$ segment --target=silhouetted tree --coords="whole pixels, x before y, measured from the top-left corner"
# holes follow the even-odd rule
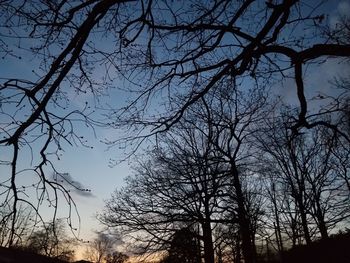
[[[259,92],[248,92],[244,93],[237,89],[234,93],[224,92],[220,89],[211,90],[211,100],[202,100],[190,110],[186,114],[167,135],[158,136],[158,143],[152,152],[147,152],[149,161],[141,161],[136,171],[136,175],[128,178],[126,187],[116,192],[106,206],[106,212],[102,215],[101,220],[110,227],[115,227],[132,234],[136,231],[145,231],[146,235],[146,244],[162,242],[169,239],[169,235],[177,224],[199,224],[201,228],[205,262],[214,262],[214,246],[212,230],[215,224],[220,223],[232,224],[237,223],[242,243],[242,251],[245,258],[249,257],[254,261],[255,253],[254,241],[260,212],[260,205],[257,198],[248,187],[254,180],[251,172],[247,169],[250,165],[249,139],[256,128],[260,120],[265,117],[265,97]],[[221,83],[230,88],[231,83]]]
[[[35,224],[35,214],[30,207],[19,207],[18,214],[15,223],[14,234],[12,242],[12,247],[22,247],[25,243],[28,236],[33,229]],[[1,217],[0,226],[0,246],[4,247],[8,247],[10,245],[10,241],[12,226],[12,219],[6,216],[10,213],[8,211],[12,207],[1,207],[6,211],[0,210],[0,219]]]
[[[283,226],[286,222],[291,231],[290,238],[295,246],[301,231],[303,239],[309,245],[314,237],[319,235],[323,240],[328,238],[330,230],[349,216],[349,211],[348,193],[345,181],[339,175],[340,159],[335,152],[347,151],[339,143],[339,138],[337,133],[330,132],[321,127],[310,130],[297,135],[290,133],[283,124],[283,122],[275,121],[265,132],[260,142],[263,149],[264,156],[262,160],[266,169],[263,173],[268,176],[267,190],[274,219],[273,223],[276,233],[276,239],[279,244],[279,250],[283,251],[282,236]]]
[[[239,232],[239,227],[235,224],[222,224],[215,229],[214,233],[216,248],[217,262],[227,262],[240,263],[242,257],[241,244],[241,240]]]
[[[128,257],[124,254],[120,252],[116,251],[116,246],[118,241],[110,235],[101,232],[97,233],[97,237],[91,241],[89,243],[85,251],[84,256],[90,261],[97,263],[107,262],[108,263],[121,263],[127,260]]]
[[[320,117],[330,111],[341,111],[339,100],[333,99],[320,112],[309,107],[310,101],[305,95],[310,88],[304,80],[304,69],[320,59],[345,58],[350,57],[349,29],[347,20],[341,29],[324,30],[322,26],[327,17],[318,11],[320,1],[283,0],[279,1],[205,1],[110,0],[42,1],[1,1],[0,54],[5,59],[12,60],[17,65],[19,60],[31,61],[33,71],[26,74],[19,70],[1,78],[0,101],[0,145],[7,153],[2,159],[1,164],[10,166],[1,182],[1,196],[5,199],[4,206],[13,205],[8,217],[12,220],[13,233],[20,203],[32,204],[32,199],[26,197],[32,190],[41,192],[35,208],[45,200],[56,210],[59,196],[63,195],[69,206],[74,207],[70,194],[65,185],[52,180],[48,174],[56,170],[55,163],[66,146],[75,144],[90,147],[78,129],[82,125],[92,129],[101,126],[124,129],[125,138],[115,141],[106,141],[110,146],[133,141],[132,153],[148,137],[171,129],[184,115],[186,111],[202,98],[211,97],[208,92],[231,78],[246,86],[254,84],[260,88],[268,86],[283,86],[284,80],[293,79],[299,105],[298,112],[293,114],[289,127],[296,133],[304,127],[311,128],[321,125],[336,131],[349,141],[349,136],[339,128],[339,123],[332,120],[325,121]],[[104,100],[113,88],[119,86],[133,94],[126,104],[112,105]],[[33,185],[22,187],[20,174],[30,173],[38,178]],[[78,96],[83,100],[82,106],[70,103]],[[93,108],[102,110],[103,118],[99,118]],[[24,162],[29,151],[33,157],[32,161]],[[14,233],[10,238],[11,245],[14,239]],[[116,81],[121,77],[123,83]]]
[[[158,144],[153,151],[147,152],[148,158],[140,161],[135,171],[135,175],[127,178],[125,187],[115,191],[112,197],[106,204],[106,208],[100,219],[105,224],[132,236],[137,242],[144,241],[138,245],[144,245],[145,249],[157,251],[167,249],[176,230],[184,225],[200,225],[200,231],[197,236],[203,243],[203,249],[205,262],[214,262],[214,246],[212,236],[212,228],[216,224],[233,220],[225,218],[226,208],[221,206],[224,198],[230,198],[226,193],[226,188],[230,186],[230,177],[212,148],[207,138],[201,133],[205,130],[196,129],[193,118],[190,122],[178,123],[178,128],[168,135],[158,138]]]
[[[74,247],[76,240],[68,237],[65,230],[65,226],[62,219],[57,219],[54,223],[50,222],[46,227],[33,232],[27,239],[27,244],[23,248],[26,250],[54,258],[57,258],[61,260],[69,261],[74,258]]]
[[[168,255],[160,262],[165,263],[174,263],[178,262],[191,263],[197,263],[201,262],[200,249],[198,239],[197,240],[198,233],[194,233],[193,231],[188,228],[184,228],[177,230],[174,234],[170,243],[170,247],[168,251]]]
[[[234,78],[231,82],[226,83],[227,90],[218,92],[217,105],[213,99],[210,103],[204,103],[205,106],[202,114],[198,114],[199,118],[202,118],[210,124],[210,131],[215,135],[208,139],[214,145],[214,149],[222,155],[227,166],[232,181],[232,188],[227,192],[231,192],[232,199],[235,203],[228,207],[236,209],[236,212],[242,244],[242,252],[244,257],[247,262],[255,262],[255,233],[256,229],[254,225],[256,222],[256,216],[260,213],[259,209],[255,210],[256,202],[250,202],[252,195],[248,190],[247,185],[250,179],[243,179],[253,175],[251,167],[253,160],[251,159],[252,153],[252,136],[257,130],[261,121],[267,116],[271,106],[268,106],[264,92],[262,92],[257,88],[251,91],[246,91],[239,88]],[[232,86],[234,86],[234,90],[231,92]]]
[[[309,209],[308,202],[308,198],[305,193],[306,187],[306,177],[304,167],[305,163],[299,163],[297,156],[299,153],[299,147],[302,142],[295,137],[288,137],[288,130],[282,128],[278,129],[271,129],[271,133],[264,134],[271,139],[269,140],[265,138],[261,141],[267,153],[272,156],[270,163],[271,167],[269,171],[275,174],[272,179],[272,182],[276,182],[276,177],[281,176],[283,182],[280,185],[272,184],[272,191],[276,191],[277,187],[283,191],[287,191],[287,195],[291,197],[291,199],[286,200],[288,206],[294,208],[294,214],[298,217],[300,216],[300,222],[303,229],[303,233],[306,243],[310,243],[311,241],[310,231],[308,225],[307,210]],[[273,202],[277,203],[275,193]],[[293,230],[296,236],[295,228],[293,224]],[[288,203],[292,200],[292,204]]]
[[[123,263],[127,261],[129,257],[126,254],[119,252],[116,251],[108,254],[107,253],[106,259],[106,263]]]

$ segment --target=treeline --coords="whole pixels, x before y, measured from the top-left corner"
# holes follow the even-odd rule
[[[19,216],[18,216],[14,226],[12,226],[11,218],[3,218],[0,227],[0,247],[10,247],[14,251],[31,252],[27,255],[36,254],[59,260],[58,261],[70,262],[74,260],[76,251],[76,247],[78,244],[78,239],[70,237],[66,229],[66,222],[62,219],[58,219],[53,222],[39,224],[36,218],[36,213],[29,207],[22,206],[19,211]],[[13,243],[9,244],[12,232],[12,228],[15,228],[14,237],[12,237]],[[1,214],[6,214],[8,211],[0,211]],[[14,259],[18,259],[18,255]]]
[[[96,232],[94,237],[91,237],[89,241],[82,242],[77,236],[72,237],[67,230],[67,219],[60,218],[48,223],[39,222],[35,220],[36,213],[28,207],[21,207],[14,228],[11,224],[11,218],[1,221],[0,230],[0,262],[6,258],[12,262],[20,262],[21,256],[26,256],[25,262],[32,262],[37,261],[48,262],[80,262],[75,261],[78,250],[84,250],[80,256],[87,260],[81,262],[102,263],[122,263],[127,262],[129,256],[117,250],[117,246],[120,241],[114,236],[101,232]],[[12,244],[10,246],[11,232],[13,227],[15,230]],[[1,215],[7,213],[0,211]]]
[[[141,254],[154,252],[163,255],[163,262],[243,262],[256,262],[269,259],[282,260],[286,250],[304,244],[308,245],[317,240],[327,240],[330,234],[349,226],[350,204],[349,200],[350,188],[349,168],[350,164],[350,151],[348,143],[336,132],[321,125],[310,129],[302,129],[297,133],[289,128],[288,119],[290,109],[268,99],[267,94],[258,89],[250,91],[238,88],[232,93],[232,83],[221,83],[220,88],[213,89],[208,97],[197,102],[168,133],[159,135],[156,141],[137,161],[133,175],[127,178],[125,187],[115,191],[99,218],[103,223],[121,233],[130,248]],[[342,120],[342,116],[328,114],[329,118]],[[343,131],[348,132],[344,122]],[[276,108],[285,110],[276,112]]]

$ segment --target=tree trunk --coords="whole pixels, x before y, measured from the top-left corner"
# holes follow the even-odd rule
[[[281,257],[282,254],[284,249],[283,245],[283,241],[282,239],[280,223],[278,211],[278,206],[276,201],[275,192],[275,188],[273,184],[273,199],[274,213],[276,221],[276,224],[274,223],[275,232],[278,249],[278,252]]]
[[[235,245],[235,252],[234,263],[241,263],[241,247],[240,245],[241,239],[239,235],[237,235]]]
[[[322,220],[323,221],[319,222],[319,228],[322,240],[323,239],[328,239],[329,235],[328,237],[328,233],[327,228],[324,221]]]
[[[328,230],[325,222],[324,217],[321,211],[319,209],[317,215],[318,221],[317,219],[318,223],[318,227],[320,231],[321,237],[323,239],[328,239],[329,235],[328,237]]]
[[[302,196],[299,196],[298,199],[298,204],[300,212],[302,226],[304,234],[304,239],[305,237],[306,244],[310,244],[311,243],[311,239],[310,234],[308,227],[307,217],[304,205],[302,201]]]
[[[214,250],[212,236],[212,231],[211,227],[210,222],[209,220],[206,220],[202,226],[203,230],[203,234],[204,250],[204,255],[205,263],[214,263]]]
[[[231,164],[231,172],[233,176],[234,180],[234,186],[237,200],[238,210],[238,220],[240,231],[242,242],[242,251],[245,263],[256,263],[256,255],[253,243],[251,238],[250,227],[250,223],[245,206],[245,200],[239,178],[238,170],[234,164]]]
[[[277,214],[276,220],[276,224],[274,223],[275,234],[276,238],[278,251],[278,255],[280,262],[283,262],[283,254],[284,250],[283,243],[282,239],[280,226],[279,219],[278,215]]]
[[[197,244],[196,245],[197,249],[196,254],[197,254],[196,259],[196,263],[202,263],[201,248],[200,240],[198,237],[196,240]],[[200,231],[200,227],[201,227],[199,223],[197,226],[197,235],[199,235]]]

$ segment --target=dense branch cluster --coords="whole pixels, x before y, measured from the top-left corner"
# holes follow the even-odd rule
[[[308,244],[317,239],[328,239],[330,234],[342,228],[349,223],[350,212],[349,193],[349,149],[344,144],[344,138],[322,126],[309,130],[304,129],[302,134],[295,135],[289,128],[284,114],[272,115],[275,105],[269,105],[265,94],[254,89],[249,92],[236,91],[228,94],[221,85],[220,89],[210,90],[210,97],[194,105],[168,133],[159,136],[152,150],[148,151],[136,167],[134,174],[126,179],[126,186],[116,191],[106,205],[105,210],[99,218],[104,224],[117,231],[140,253],[165,251],[169,253],[163,262],[170,262],[174,248],[174,241],[181,232],[186,231],[188,240],[195,240],[193,254],[187,255],[189,262],[199,262],[198,258],[204,258],[204,262],[240,262],[242,257],[247,262],[256,262],[266,249],[264,243],[269,247],[271,255],[276,255],[281,259],[285,250],[300,244]],[[177,249],[184,251],[174,262],[185,256],[186,252],[179,244]],[[227,88],[231,88],[232,83],[228,83]]]

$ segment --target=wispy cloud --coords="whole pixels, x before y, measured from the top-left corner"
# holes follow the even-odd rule
[[[68,173],[55,173],[52,175],[52,179],[55,181],[56,181],[69,190],[73,193],[83,197],[87,197],[89,198],[94,197],[96,196],[92,194],[90,189],[86,188],[83,184],[78,181],[74,180],[72,176]]]

